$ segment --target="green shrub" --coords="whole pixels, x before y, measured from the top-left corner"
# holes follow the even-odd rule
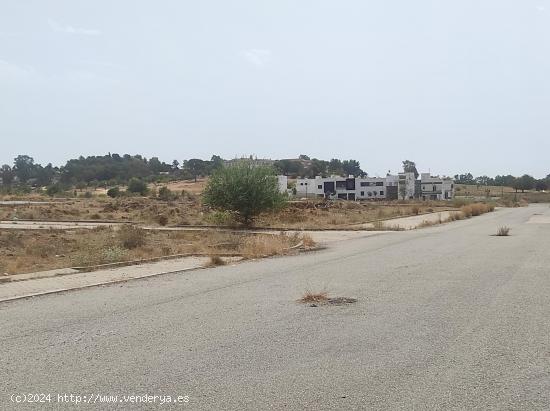
[[[278,182],[273,168],[264,166],[257,166],[251,163],[243,163],[219,169],[210,178],[203,194],[204,204],[218,210],[232,212],[244,225],[250,225],[255,217],[264,211],[277,209],[286,202],[287,197],[279,192]]]
[[[53,197],[58,194],[59,194],[63,191],[59,185],[58,184],[54,184],[49,186],[48,186],[46,190],[46,194],[51,197]]]
[[[112,198],[114,198],[119,197],[121,193],[119,187],[112,187],[107,191],[107,195]]]
[[[147,185],[144,181],[137,178],[131,178],[129,181],[127,191],[132,193],[136,193],[142,195],[142,196],[146,195],[148,190]]]
[[[162,186],[158,191],[158,198],[161,200],[165,201],[169,201],[175,199],[176,195],[167,187],[166,186]]]

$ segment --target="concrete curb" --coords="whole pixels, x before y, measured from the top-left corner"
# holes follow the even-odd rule
[[[131,280],[136,280],[158,276],[163,275],[189,271],[203,269],[208,268],[204,266],[198,266],[184,269],[155,273],[148,274],[140,277],[133,277],[89,284],[82,286],[75,287],[69,288],[64,288],[51,290],[35,293],[1,299],[0,298],[0,303],[13,301],[46,295],[59,293],[71,291],[75,291],[104,285],[108,285],[120,283],[127,282]]]
[[[169,274],[209,268],[214,268],[200,264],[199,266],[181,269],[162,272],[158,272],[144,275],[139,277],[132,277],[107,281],[98,282],[76,287],[55,289],[41,292],[0,299],[0,303],[13,301],[40,296],[84,289],[88,288],[125,282]],[[306,253],[318,251],[326,249],[326,247],[316,247],[312,249],[300,250],[299,253]],[[275,257],[283,257],[281,256],[264,256],[259,259]],[[236,262],[241,262],[246,259],[243,259]],[[86,273],[84,272],[74,273],[77,274]]]

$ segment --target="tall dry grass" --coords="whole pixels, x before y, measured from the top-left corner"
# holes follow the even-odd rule
[[[251,237],[245,238],[238,251],[246,258],[256,258],[268,256],[283,255],[291,252],[293,248],[301,246],[308,248],[312,248],[315,244],[314,240],[307,234],[297,234],[289,235],[285,233],[281,233],[277,235],[256,235]]]

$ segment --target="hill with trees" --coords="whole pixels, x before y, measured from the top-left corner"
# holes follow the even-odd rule
[[[119,185],[127,185],[132,180],[134,186],[138,186],[137,180],[145,183],[154,182],[166,182],[172,180],[196,180],[202,177],[208,177],[227,164],[251,161],[264,165],[269,164],[279,173],[291,178],[339,175],[345,176],[352,175],[357,177],[367,175],[357,160],[351,159],[343,160],[335,158],[328,160],[311,158],[303,153],[296,159],[262,160],[249,158],[226,160],[215,154],[208,160],[194,158],[179,160],[175,159],[168,164],[157,157],[147,158],[141,155],[109,153],[105,155],[82,157],[68,160],[65,165],[58,167],[49,163],[44,166],[35,162],[33,158],[23,154],[16,157],[11,165],[5,164],[0,167],[0,188],[2,192],[28,192],[35,188],[49,188],[48,192],[54,193],[73,188],[81,189],[101,187],[110,188]],[[470,173],[456,174],[454,179],[457,184],[484,186],[503,186],[512,187],[519,191],[532,190],[543,191],[550,189],[550,173],[546,178],[538,179],[526,174],[522,176],[500,175],[493,177],[483,176],[475,177]],[[418,174],[415,163],[406,159],[403,163],[403,169]]]

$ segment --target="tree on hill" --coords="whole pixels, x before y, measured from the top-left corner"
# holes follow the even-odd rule
[[[365,174],[361,168],[360,169],[360,165],[359,161],[350,159],[351,160],[344,160],[342,163],[342,167],[343,171],[346,176],[351,175],[355,177],[361,176],[361,175]]]
[[[251,225],[254,218],[264,211],[276,209],[284,204],[287,197],[279,192],[278,182],[273,167],[259,166],[244,162],[231,166],[222,168],[216,171],[210,178],[203,194],[204,204],[213,208],[231,212],[245,225]]]
[[[15,174],[18,178],[20,182],[25,183],[31,178],[33,177],[35,169],[34,159],[27,155],[19,155],[14,159],[14,163],[13,170]]]
[[[279,173],[288,176],[298,177],[301,174],[302,166],[300,162],[289,159],[284,159],[282,160],[275,161],[274,166]]]
[[[309,170],[308,177],[313,178],[317,176],[326,176],[328,171],[328,162],[324,160],[320,160],[315,158],[311,160],[311,165]]]
[[[183,163],[183,170],[191,176],[193,177],[196,183],[198,176],[203,176],[207,174],[208,166],[208,162],[201,159],[193,158],[194,159],[185,160]]]
[[[5,164],[0,168],[0,177],[2,180],[2,184],[6,186],[11,186],[14,180],[15,174],[11,167],[9,165]]]
[[[539,179],[541,180],[537,180],[536,185],[535,187],[537,191],[544,191],[548,190],[549,186],[549,180],[547,179]]]
[[[494,183],[496,186],[500,186],[513,187],[514,183],[516,179],[514,176],[510,175],[505,175],[507,176],[501,175],[497,175],[494,179]]]
[[[536,181],[535,178],[529,175],[526,174],[521,177],[517,179],[516,180],[514,184],[513,188],[517,190],[521,190],[523,193],[526,190],[534,189]]]
[[[224,165],[224,161],[221,156],[216,155],[212,155],[209,166],[209,172],[211,173],[223,167]]]
[[[328,171],[330,174],[337,175],[343,175],[344,173],[343,165],[341,160],[332,158],[329,162],[328,167]]]

